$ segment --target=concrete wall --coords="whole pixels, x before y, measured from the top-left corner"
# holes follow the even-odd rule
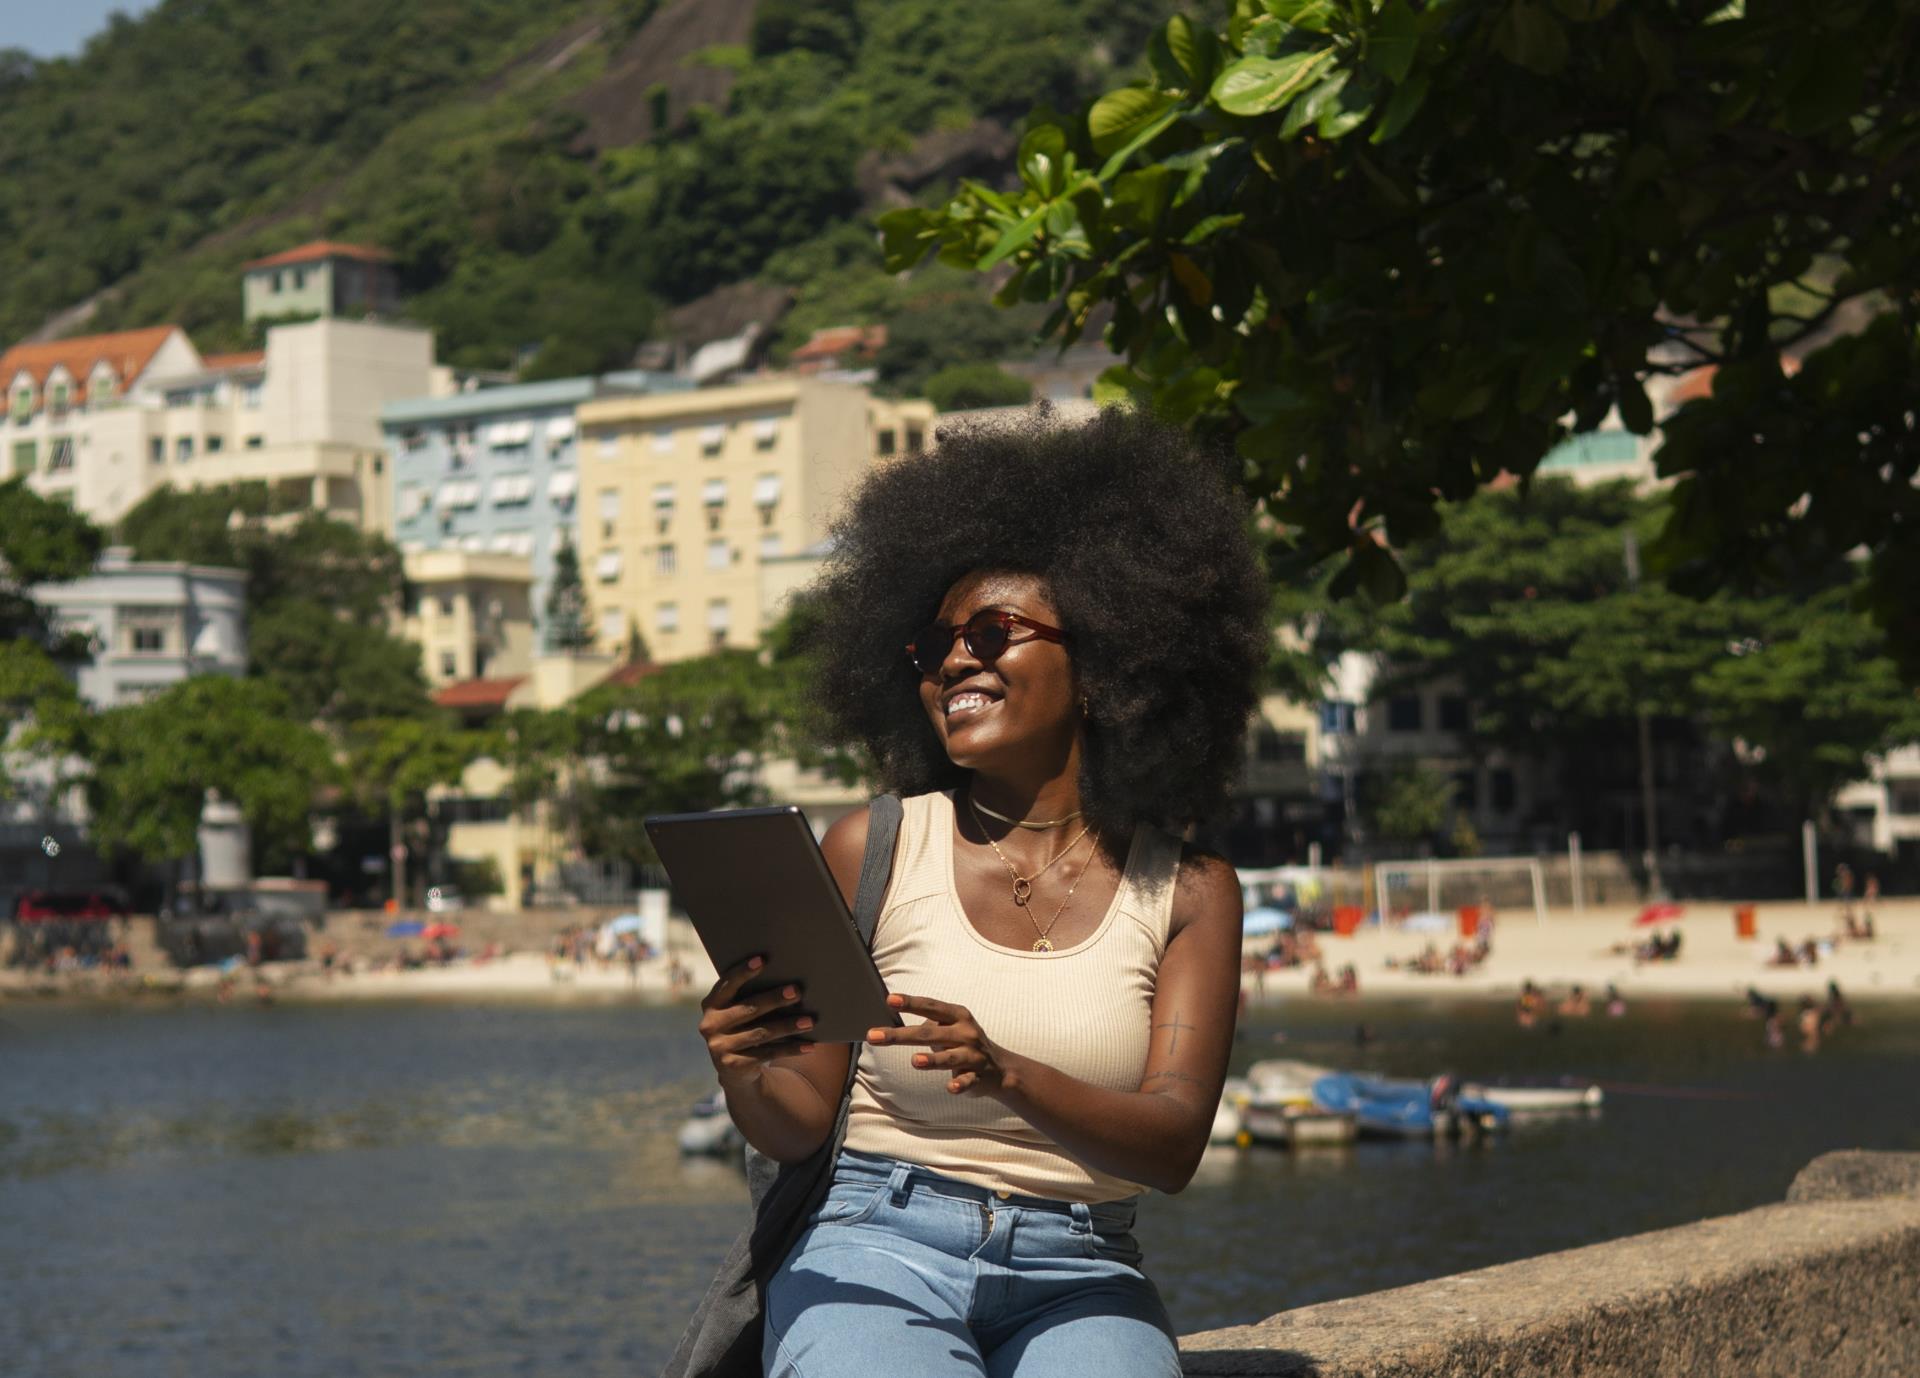
[[[1846,1374],[1853,1378],[1907,1378],[1920,1372],[1920,1153],[1826,1154],[1800,1173],[1783,1204],[1276,1315],[1258,1323],[1187,1336],[1180,1344],[1188,1375],[1291,1375],[1297,1378],[1525,1378],[1570,1375],[1672,1375],[1676,1378],[1793,1378],[1808,1374]]]

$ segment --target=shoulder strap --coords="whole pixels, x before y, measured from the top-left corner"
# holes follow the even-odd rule
[[[902,801],[894,794],[882,794],[874,799],[869,806],[866,846],[854,903],[854,917],[863,940],[871,947],[881,909],[890,880],[896,841],[903,814]]]

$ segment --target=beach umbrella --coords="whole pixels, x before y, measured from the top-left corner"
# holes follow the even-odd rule
[[[388,937],[408,937],[419,936],[422,932],[424,925],[420,920],[401,920],[388,925],[385,931]]]
[[[446,922],[436,922],[427,925],[421,932],[421,936],[428,940],[456,938],[460,936],[460,930],[457,925]]]
[[[1284,911],[1270,907],[1259,907],[1248,911],[1243,917],[1243,935],[1248,936],[1263,936],[1293,927],[1293,917]]]
[[[1683,904],[1672,902],[1652,903],[1643,908],[1635,919],[1632,926],[1638,927],[1649,926],[1681,918],[1684,914],[1686,908]]]
[[[624,933],[642,931],[645,926],[645,920],[637,913],[626,913],[609,920],[603,925],[602,932],[616,936]]]
[[[1436,911],[1422,911],[1408,916],[1400,925],[1402,931],[1419,932],[1441,932],[1451,928],[1453,920],[1450,916]]]

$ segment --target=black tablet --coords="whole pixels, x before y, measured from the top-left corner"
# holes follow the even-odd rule
[[[817,1025],[805,1037],[822,1042],[863,1042],[869,1028],[898,1026],[899,1014],[885,1004],[887,991],[803,813],[793,806],[646,817],[645,829],[670,878],[677,901],[690,918],[716,970],[723,972],[759,952],[767,964],[743,989],[749,995],[796,983],[803,989],[798,1008],[814,1016]]]

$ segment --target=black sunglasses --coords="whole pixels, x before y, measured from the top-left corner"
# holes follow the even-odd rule
[[[963,639],[968,652],[983,664],[991,664],[1016,641],[1012,632],[1017,626],[1033,634],[1017,640],[1039,639],[1063,644],[1066,634],[1060,629],[1011,612],[990,609],[979,612],[958,626],[935,621],[918,632],[906,648],[909,659],[924,677],[938,674],[956,638]]]

